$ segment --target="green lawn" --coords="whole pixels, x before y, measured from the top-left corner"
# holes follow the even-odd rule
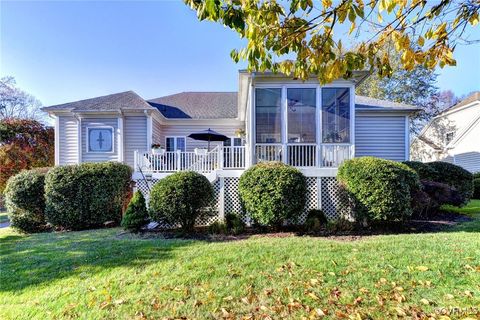
[[[95,319],[172,318],[184,316],[188,318],[265,318],[268,314],[272,319],[312,317],[325,314],[327,318],[337,319],[350,314],[354,319],[365,318],[384,319],[404,316],[411,317],[423,313],[434,313],[435,309],[449,306],[465,308],[480,306],[480,213],[476,209],[469,213],[475,220],[456,227],[454,231],[432,234],[421,234],[374,236],[355,241],[343,241],[309,237],[268,238],[255,237],[248,240],[231,242],[211,242],[176,240],[144,240],[118,237],[119,229],[78,232],[41,234],[27,236],[15,233],[11,228],[0,229],[0,319]],[[452,315],[451,318],[477,317],[468,308],[464,315]],[[475,201],[469,207],[480,207],[480,201]]]

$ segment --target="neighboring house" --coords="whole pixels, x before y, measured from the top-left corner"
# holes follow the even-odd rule
[[[412,160],[427,162],[439,160],[453,163],[459,165],[472,172],[476,172],[480,171],[480,92],[475,92],[457,104],[444,111],[433,119],[412,142],[411,150],[412,154]]]
[[[173,172],[181,170],[194,170],[206,175],[214,185],[217,193],[220,214],[241,210],[237,192],[238,179],[243,171],[257,162],[278,160],[299,168],[306,175],[309,188],[309,208],[320,207],[331,217],[336,215],[336,200],[335,178],[338,166],[346,159],[363,156],[374,156],[399,161],[409,160],[409,115],[420,109],[411,106],[359,96],[355,96],[355,87],[369,75],[365,72],[357,72],[348,80],[339,80],[321,87],[315,77],[304,82],[269,73],[251,73],[239,71],[239,92],[185,92],[146,101],[132,91],[42,108],[55,118],[55,164],[60,165],[97,161],[121,161],[133,167],[140,190],[148,192],[143,177],[154,182]],[[212,143],[211,149],[206,151],[207,142],[189,139],[187,135],[210,128],[231,138],[223,143]],[[153,142],[163,145],[166,151],[153,155],[149,148]]]

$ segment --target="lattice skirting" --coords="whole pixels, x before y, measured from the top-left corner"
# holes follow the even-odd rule
[[[303,224],[309,210],[314,209],[322,209],[326,216],[331,220],[335,220],[343,216],[342,211],[345,206],[341,206],[346,200],[342,196],[335,177],[307,177],[307,199],[305,208],[298,222]],[[213,184],[215,198],[209,210],[212,214],[196,222],[200,226],[205,226],[222,219],[227,214],[232,213],[239,214],[244,222],[248,224],[252,222],[250,218],[242,206],[238,191],[239,177],[220,177]],[[150,190],[153,185],[158,182],[158,179],[153,179],[147,183],[145,180],[137,180],[135,189],[141,191],[145,198],[148,204]],[[167,228],[176,227],[170,225],[163,225],[161,226]]]

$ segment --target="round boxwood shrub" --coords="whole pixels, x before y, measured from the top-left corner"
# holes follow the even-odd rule
[[[418,175],[411,169],[407,165],[393,161],[372,157],[363,157],[346,161],[340,166],[337,177],[339,181],[355,202],[355,213],[358,219],[370,222],[399,221],[410,217],[412,213],[411,202],[412,196],[420,187]]]
[[[143,226],[147,224],[148,220],[148,213],[144,196],[140,191],[136,191],[131,200],[126,210],[121,222],[121,226],[126,230],[134,232],[138,232]]]
[[[8,211],[12,226],[24,232],[31,233],[45,231],[47,225],[44,214],[45,206],[44,188],[45,180],[45,176],[50,168],[39,168],[35,169],[22,171],[8,180],[5,191],[6,203],[6,207]]]
[[[244,172],[240,178],[239,185],[239,194],[246,210],[254,221],[260,225],[275,226],[281,225],[287,219],[297,220],[303,211],[305,206],[307,189],[306,184],[306,178],[298,169],[279,162],[262,162],[250,168]]]
[[[127,165],[116,162],[107,162],[105,163],[85,163],[78,165],[61,166],[53,168],[46,177],[45,188],[46,207],[45,212],[47,220],[55,226],[73,230],[78,230],[101,227],[108,221],[118,225],[121,219],[122,207],[131,187],[131,168]]]
[[[164,178],[154,185],[150,193],[149,212],[151,220],[165,222],[171,225],[180,225],[184,232],[189,232],[193,230],[196,219],[210,214],[206,209],[212,203],[214,196],[213,187],[205,176],[192,171],[185,171],[175,173]]]
[[[417,161],[405,161],[403,163],[415,171],[418,175],[421,180],[424,180],[435,181],[438,175],[438,172],[433,167],[428,165],[428,164]]]
[[[473,175],[468,171],[459,166],[445,162],[438,161],[434,162],[427,163],[429,167],[435,170],[437,174],[433,180],[433,181],[437,182],[444,183],[453,187],[458,191],[463,198],[463,204],[466,204],[471,198],[473,194]]]

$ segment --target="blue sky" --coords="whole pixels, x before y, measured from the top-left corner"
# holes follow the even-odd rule
[[[245,67],[245,63],[235,64],[230,58],[230,50],[242,47],[242,42],[235,33],[218,24],[198,21],[194,13],[180,1],[115,2],[69,1],[0,1],[0,76],[11,75],[15,77],[19,86],[36,96],[45,106],[128,90],[134,90],[146,99],[183,91],[237,91],[238,70]],[[460,46],[454,54],[458,62],[458,67],[439,70],[438,86],[442,89],[452,89],[458,96],[480,88],[480,43],[472,46]],[[476,38],[480,38],[480,28],[476,28]]]

